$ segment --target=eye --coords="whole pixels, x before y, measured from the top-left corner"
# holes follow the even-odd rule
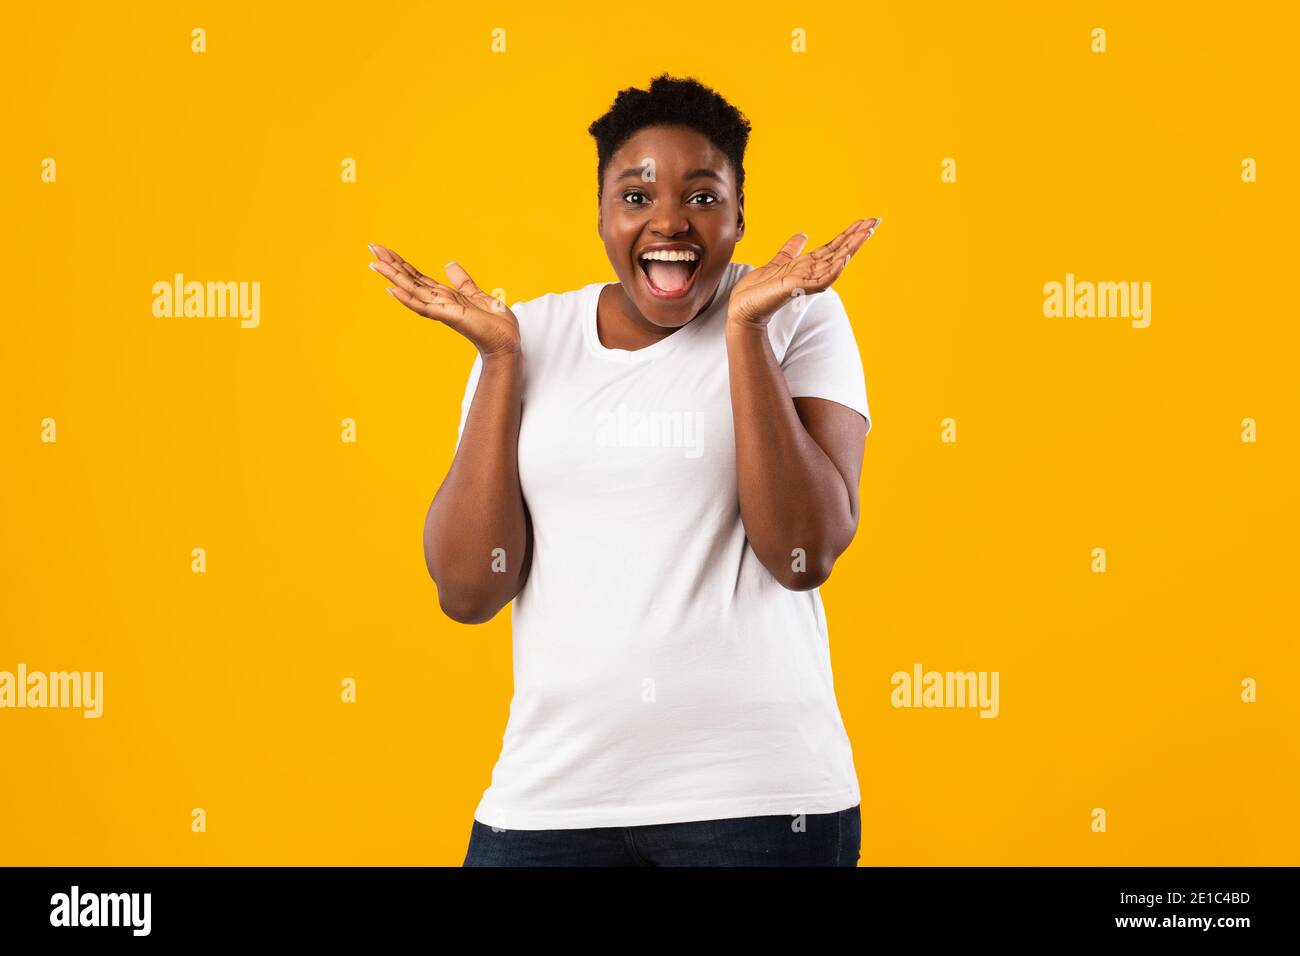
[[[716,196],[710,193],[701,193],[694,196],[688,202],[692,202],[697,199],[705,199],[710,200],[706,203],[697,203],[700,205],[715,205],[719,201]]]
[[[629,202],[632,197],[636,196],[648,200],[644,193],[638,190],[627,190],[623,195],[625,202]],[[631,202],[632,205],[643,205],[646,203],[635,202]]]

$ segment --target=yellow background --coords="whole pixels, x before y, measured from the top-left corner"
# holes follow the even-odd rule
[[[512,302],[615,277],[595,231],[595,149],[586,129],[616,94],[663,71],[699,77],[740,107],[755,125],[746,162],[748,230],[735,259],[760,264],[799,228],[819,244],[860,216],[885,222],[836,285],[855,323],[872,408],[859,535],[824,588],[838,693],[864,792],[862,864],[1280,864],[1297,862],[1296,394],[1294,17],[1279,4],[847,4],[721,3],[699,9],[614,5],[277,4],[273,3],[26,4],[0,39],[4,281],[0,669],[104,670],[106,712],[0,710],[0,862],[7,864],[458,864],[499,747],[511,691],[509,612],[477,628],[444,619],[422,559],[422,518],[451,458],[471,345],[397,305],[368,267],[367,241],[389,245],[436,277],[451,257]],[[999,671],[1002,714],[891,708],[889,676],[918,662],[928,669]],[[1152,282],[1152,322],[1044,318],[1042,285],[1069,272],[1081,279]],[[261,324],[152,316],[152,283],[186,278],[262,283]],[[358,703],[340,703],[342,678],[358,680]],[[1109,572],[1091,573],[1092,548],[1107,548]],[[207,548],[208,573],[190,572],[193,547]],[[958,182],[940,183],[942,158],[957,159]],[[343,157],[357,159],[358,183],[340,182]],[[191,28],[206,28],[208,52],[191,53]],[[1240,701],[1244,677],[1258,680],[1259,703]],[[1107,29],[1108,52],[1090,52],[1092,28]],[[44,417],[57,419],[57,444],[39,441]],[[1258,183],[1240,181],[1245,156],[1258,160]],[[793,28],[807,30],[808,53],[790,52]],[[57,160],[57,183],[40,182],[42,158]],[[958,443],[940,443],[940,423],[956,419]],[[1092,808],[1107,809],[1108,832],[1091,832]],[[1258,421],[1259,442],[1240,441],[1244,417]],[[345,416],[358,422],[356,445],[339,440]],[[207,810],[207,833],[191,833],[192,808]],[[494,27],[507,30],[507,53],[490,52]]]

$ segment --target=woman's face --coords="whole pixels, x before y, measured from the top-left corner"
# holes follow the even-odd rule
[[[605,171],[597,224],[610,261],[629,299],[647,321],[669,329],[685,325],[708,305],[731,258],[736,243],[743,235],[743,197],[737,194],[730,161],[707,137],[689,127],[662,125],[639,129],[613,156]],[[646,252],[656,252],[660,261],[645,260]]]

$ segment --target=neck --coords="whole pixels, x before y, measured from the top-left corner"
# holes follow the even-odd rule
[[[653,344],[669,336],[684,326],[666,327],[656,324],[643,317],[621,282],[604,286],[598,302],[597,326],[600,339],[606,347],[636,350]],[[692,317],[691,322],[709,310],[717,297],[718,284],[707,301]]]

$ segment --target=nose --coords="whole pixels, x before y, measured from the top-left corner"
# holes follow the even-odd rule
[[[654,234],[668,238],[690,230],[690,222],[678,207],[672,204],[662,204],[657,206],[650,223],[650,229]]]

